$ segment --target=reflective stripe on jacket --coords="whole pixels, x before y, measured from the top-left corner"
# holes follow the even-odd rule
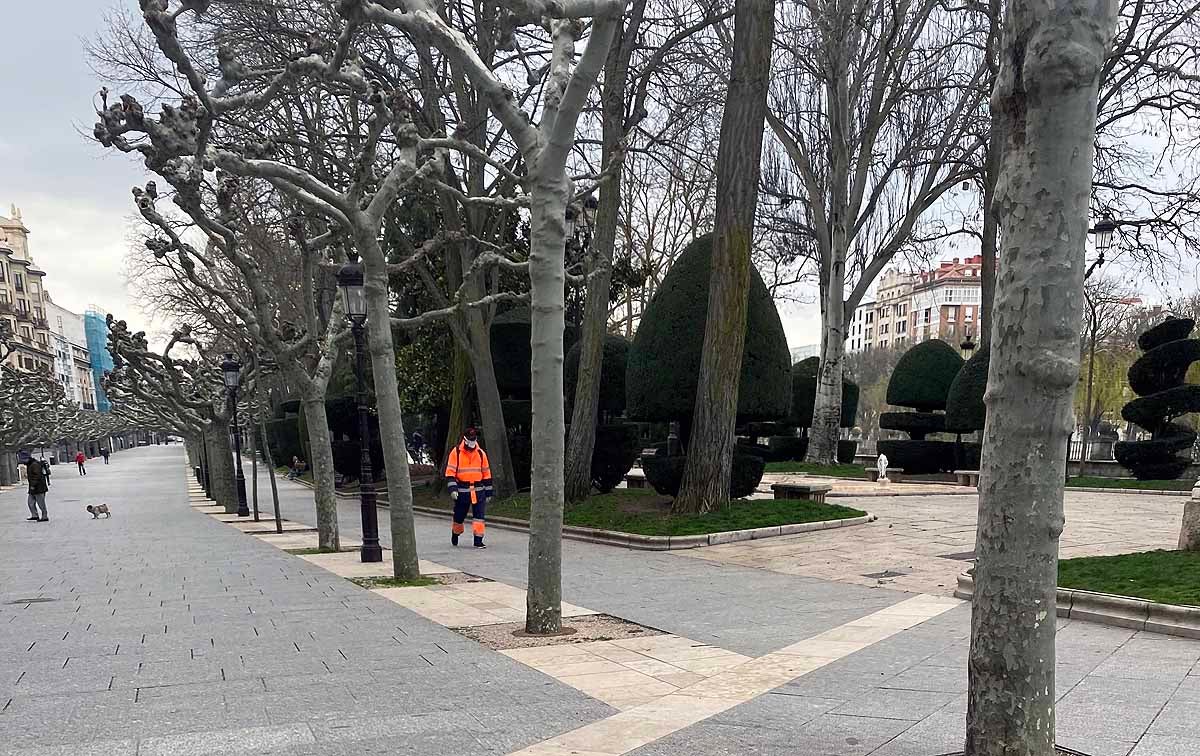
[[[449,492],[455,496],[461,491],[481,492],[489,496],[492,491],[492,477],[488,457],[485,451],[478,447],[474,450],[468,449],[461,443],[450,452],[445,473]]]

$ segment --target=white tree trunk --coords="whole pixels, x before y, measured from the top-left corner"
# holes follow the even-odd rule
[[[379,422],[379,433],[386,465],[394,578],[413,581],[420,576],[414,527],[412,490],[396,371],[396,361],[388,296],[388,275],[385,258],[375,237],[376,229],[367,223],[365,231],[358,236],[355,243],[363,259],[367,308],[367,345],[371,360]]]
[[[501,499],[514,495],[517,491],[513,466],[507,438],[507,426],[503,413],[500,394],[495,374],[488,330],[481,322],[472,324],[473,339],[474,343],[468,353],[474,377],[484,444],[491,464],[496,498]],[[464,427],[450,427],[447,437],[456,443]],[[452,448],[452,443],[447,443],[447,448]]]
[[[310,449],[310,460],[314,484],[314,499],[317,518],[319,548],[334,551],[340,549],[340,540],[337,513],[337,503],[335,491],[335,473],[328,422],[323,391],[320,399],[305,398],[303,404],[307,425],[307,433]]]
[[[812,424],[809,430],[809,437],[805,461],[813,464],[832,465],[837,463],[837,449],[841,416],[845,341],[844,306],[843,302],[844,284],[844,275],[832,275],[823,306],[823,326],[821,346],[820,365],[818,373]]]
[[[223,420],[217,420],[206,427],[205,434],[212,498],[219,505],[223,506],[228,514],[237,513],[238,505],[233,468],[233,452],[229,437],[228,426]]]
[[[565,325],[565,214],[570,186],[560,169],[557,176],[538,176],[532,193],[531,212],[531,230],[532,244],[529,268],[531,282],[532,432],[531,496],[526,632],[540,634],[555,633],[561,631],[561,541],[564,499],[565,414],[563,400],[563,336]]]
[[[981,472],[969,676],[966,752],[969,756],[1050,756],[1054,755],[1055,642],[1058,539],[1064,524],[1062,498],[1072,399],[1078,376],[1085,243],[1087,235],[1099,74],[1115,24],[1115,0],[1069,0],[1053,5],[1037,0],[1015,0],[1008,7],[1001,72],[991,105],[1004,142],[997,198],[1003,248],[993,316],[986,424]]]

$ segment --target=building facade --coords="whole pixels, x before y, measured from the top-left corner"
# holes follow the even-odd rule
[[[55,376],[63,386],[68,398],[83,409],[96,409],[96,398],[90,353],[88,348],[83,316],[59,306],[47,297],[46,306],[55,358]]]
[[[108,413],[111,409],[111,404],[103,391],[103,379],[106,372],[113,369],[114,363],[107,345],[108,331],[105,313],[94,305],[89,306],[83,317],[83,323],[86,336],[86,344],[89,352],[96,407],[98,411]]]
[[[938,267],[918,273],[909,273],[891,270],[880,276],[875,299],[861,303],[856,309],[847,330],[846,352],[855,353],[878,348],[903,348],[910,344],[938,338],[957,346],[968,338],[977,340],[981,290],[980,278],[982,257],[973,257],[941,262]]]
[[[54,373],[55,359],[46,312],[45,273],[36,266],[30,254],[28,240],[30,232],[23,224],[20,211],[14,205],[10,212],[10,217],[0,216],[0,318],[7,319],[14,335],[12,343],[14,348],[6,363],[20,370],[39,371],[49,375]]]

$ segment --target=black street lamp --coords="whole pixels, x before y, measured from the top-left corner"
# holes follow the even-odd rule
[[[365,327],[367,312],[363,266],[355,259],[340,268],[337,274],[338,285],[342,292],[345,310],[353,334],[355,347],[355,374],[360,446],[360,503],[362,526],[362,543],[360,558],[362,562],[382,562],[382,552],[379,539],[375,490],[370,452],[371,442],[365,381]]]
[[[238,417],[237,396],[240,380],[240,374],[241,364],[235,360],[233,354],[226,354],[221,366],[223,374],[223,380],[227,390],[228,401],[231,408],[231,419],[236,465],[236,484],[238,500],[237,516],[246,517],[250,516],[247,500],[241,453],[241,437]]]

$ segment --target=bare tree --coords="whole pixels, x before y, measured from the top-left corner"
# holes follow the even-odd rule
[[[1099,82],[1117,16],[1113,0],[1072,0],[1065,5],[1016,0],[1007,6],[1000,74],[992,101],[995,132],[1003,141],[997,199],[1003,249],[995,305],[980,490],[969,674],[966,756],[1054,756],[1056,586],[1059,536],[1063,527],[1063,477],[1073,389],[1079,376],[1079,337]]]
[[[1087,348],[1087,372],[1084,422],[1085,426],[1083,450],[1081,456],[1078,475],[1083,476],[1092,438],[1098,430],[1101,412],[1098,408],[1093,406],[1093,388],[1097,345],[1103,343],[1116,334],[1125,318],[1125,311],[1140,302],[1134,293],[1121,281],[1108,277],[1099,277],[1085,280],[1083,292],[1085,303],[1082,339]]]
[[[821,363],[807,461],[825,465],[836,461],[846,323],[877,275],[905,248],[926,211],[953,186],[979,173],[977,156],[983,144],[980,123],[987,63],[977,51],[982,45],[977,23],[934,0],[872,5],[843,0],[812,0],[788,8],[782,16],[779,40],[781,63],[768,121],[791,171],[771,191],[795,203],[793,232],[804,239],[818,270],[822,324]]]

